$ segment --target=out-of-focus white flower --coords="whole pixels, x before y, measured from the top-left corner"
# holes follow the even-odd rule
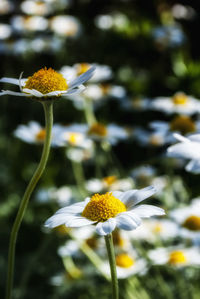
[[[66,15],[61,15],[57,16],[54,16],[54,17],[50,19],[50,29],[57,34],[63,37],[74,37],[78,36],[81,30],[81,25],[77,18],[72,16]]]
[[[165,121],[154,121],[149,124],[150,128],[154,130],[152,131],[155,133],[159,132],[159,133],[163,134],[166,143],[171,143],[176,141],[175,137],[174,137],[173,133],[179,133],[185,135],[191,134],[196,132],[196,133],[200,132],[200,121],[194,121],[188,116],[183,115],[179,115],[174,118],[169,123]]]
[[[10,25],[0,23],[0,40],[2,40],[6,39],[10,37],[12,32]]]
[[[88,160],[94,157],[94,146],[92,142],[83,144],[88,146],[87,147],[83,147],[79,148],[75,147],[69,147],[66,152],[67,158],[75,162],[81,162],[87,160]]]
[[[170,97],[159,97],[149,102],[149,108],[155,110],[163,111],[164,113],[169,114],[175,113],[180,114],[191,115],[195,113],[199,113],[200,111],[200,101],[192,96],[188,96],[182,92],[177,92],[174,96]]]
[[[192,160],[187,164],[185,169],[190,172],[197,174],[200,173],[200,134],[197,134],[191,135],[187,138],[182,136],[178,134],[174,134],[174,137],[180,141],[180,142],[174,145],[170,146],[167,150],[167,154],[169,157],[182,158]]]
[[[143,240],[147,242],[153,243],[160,240],[169,240],[174,238],[178,236],[180,231],[179,226],[174,222],[170,220],[166,219],[147,219],[143,221],[143,225],[141,226],[136,230],[128,233],[129,238],[132,240]]]
[[[32,121],[27,124],[29,125],[19,125],[15,131],[14,130],[14,135],[25,142],[32,144],[36,143],[39,144],[44,142],[46,133],[44,128],[38,123],[34,121]],[[62,145],[59,137],[61,129],[59,125],[54,125],[52,131],[52,140],[51,142],[52,146],[58,146]]]
[[[117,176],[113,175],[112,176],[108,176],[103,178],[104,179],[91,179],[86,182],[86,188],[89,192],[94,193],[98,193],[104,191],[109,191],[120,190],[124,191],[129,190],[133,187],[134,183],[132,179],[130,178],[118,179]]]
[[[179,19],[191,20],[196,14],[195,9],[190,6],[186,6],[179,3],[178,4],[174,4],[172,7],[172,14],[174,18]]]
[[[27,78],[21,78],[17,79],[4,77],[0,79],[0,82],[8,83],[18,85],[21,91],[22,92],[15,92],[8,90],[0,92],[0,96],[5,95],[23,96],[28,97],[33,97],[34,99],[41,100],[45,98],[59,97],[68,96],[72,94],[80,93],[84,88],[83,83],[90,79],[93,74],[95,67],[91,67],[88,71],[78,77],[70,82],[70,81],[61,74],[50,68],[49,69],[45,68],[41,69],[33,74],[33,75]]]
[[[137,205],[137,204],[155,193],[155,189],[151,186],[140,190],[130,190],[125,192],[115,191],[100,195],[101,194],[94,194],[91,198],[87,198],[83,201],[59,210],[50,218],[46,221],[45,226],[51,228],[59,226],[63,224],[67,227],[81,227],[87,225],[96,224],[96,232],[100,235],[106,235],[111,233],[116,228],[127,230],[135,230],[141,223],[141,218],[148,218],[154,215],[164,215],[165,213],[163,209],[150,205]]]
[[[171,211],[170,215],[179,225],[181,229],[180,230],[180,236],[184,237],[185,238],[192,239],[194,243],[199,243],[200,239],[200,198],[193,200],[192,201],[190,205],[185,207],[181,207]]]
[[[72,199],[72,189],[66,186],[63,186],[58,188],[53,187],[51,188],[41,189],[37,192],[36,199],[38,202],[43,203],[47,203],[51,201],[58,203],[59,206],[62,207],[70,203]]]
[[[1,0],[0,3],[0,15],[2,15],[10,13],[13,9],[13,7],[14,7],[12,2],[7,0]]]
[[[139,257],[135,251],[131,250],[130,252],[124,253],[120,253],[116,255],[116,265],[117,275],[118,279],[124,279],[133,275],[143,275],[146,271],[147,266],[145,260]],[[104,263],[103,267],[102,265],[102,270],[106,272],[106,274],[109,274],[110,272],[110,268],[108,263]]]
[[[112,71],[110,67],[106,65],[101,65],[97,63],[93,63],[94,66],[96,67],[94,76],[91,78],[89,82],[99,82],[107,80],[111,78],[112,76]],[[74,74],[74,76],[76,76],[82,74],[88,70],[91,67],[90,64],[86,63],[77,63],[71,67],[67,66],[62,67],[60,71],[63,75]]]
[[[21,3],[21,9],[25,14],[32,15],[38,15],[43,16],[49,14],[51,11],[51,7],[49,3],[40,1],[26,0]]]
[[[110,15],[98,15],[97,17],[96,15],[95,21],[95,25],[99,28],[104,30],[108,30],[108,29],[112,28],[113,24],[113,17]]]
[[[15,15],[17,16],[13,16],[11,20],[11,24],[14,30],[21,32],[22,31],[43,31],[47,29],[48,27],[48,20],[45,18],[41,16],[19,16]]]
[[[198,248],[196,247],[185,248],[184,246],[175,246],[177,247],[162,248],[158,248],[149,252],[149,257],[153,263],[153,264],[158,265],[167,265],[167,264],[175,267],[194,266],[200,266],[200,252]]]
[[[133,130],[133,136],[137,141],[140,145],[145,146],[151,146],[156,147],[165,145],[166,141],[165,136],[165,132],[159,131],[151,132],[139,127],[138,127]]]

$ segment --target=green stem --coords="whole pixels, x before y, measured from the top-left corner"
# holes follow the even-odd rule
[[[53,102],[47,101],[42,103],[44,108],[45,116],[45,128],[46,132],[43,150],[40,162],[32,178],[27,187],[21,202],[11,233],[9,246],[8,259],[7,281],[6,290],[6,299],[11,299],[13,282],[14,267],[15,257],[15,250],[17,237],[20,226],[25,212],[29,201],[29,199],[46,166],[49,154],[51,141],[51,134],[53,123]]]
[[[113,299],[119,299],[118,282],[117,278],[116,263],[114,249],[113,243],[112,234],[109,234],[105,236],[105,239],[107,250],[109,261],[111,274],[112,286],[112,295]]]
[[[85,117],[88,125],[91,126],[95,123],[97,122],[96,119],[93,109],[92,100],[88,98],[84,99],[84,107]]]

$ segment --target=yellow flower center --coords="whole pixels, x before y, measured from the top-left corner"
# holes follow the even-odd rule
[[[116,256],[116,265],[120,267],[127,268],[128,268],[134,265],[135,262],[134,259],[127,254],[123,253],[124,254],[120,254]]]
[[[80,75],[84,73],[89,70],[90,66],[89,64],[85,63],[81,63],[77,65],[77,75]]]
[[[34,89],[42,93],[42,94],[46,94],[55,91],[63,91],[67,90],[68,86],[65,78],[59,73],[55,71],[51,68],[47,69],[46,67],[42,69],[41,69],[33,74],[32,76],[28,77],[28,80],[26,81],[25,88],[32,89]]]
[[[103,83],[100,85],[103,95],[107,95],[109,93],[111,85],[110,87],[110,84],[106,83]]]
[[[120,234],[118,230],[114,230],[116,231],[113,231],[112,236],[113,234],[113,241],[114,245],[120,247],[124,247],[125,244],[126,246],[126,240],[123,239],[120,235]]]
[[[183,105],[187,104],[188,100],[187,94],[186,96],[184,93],[180,92],[178,93],[176,93],[172,98],[173,103],[176,105]]]
[[[35,137],[36,141],[41,142],[43,142],[45,138],[46,134],[46,133],[45,129],[41,129],[36,135]]]
[[[54,231],[57,233],[61,235],[65,235],[68,234],[70,229],[68,228],[64,225],[60,225],[60,226],[54,228]]]
[[[187,259],[185,255],[182,251],[174,251],[170,253],[169,262],[168,260],[169,264],[175,265],[179,264],[183,264],[187,262]]]
[[[190,216],[186,219],[182,225],[184,225],[182,226],[192,231],[199,231],[200,229],[200,217],[198,216],[192,215]]]
[[[90,135],[95,135],[101,137],[105,137],[107,134],[107,129],[103,124],[99,123],[96,123],[94,124],[89,128],[88,133]]]
[[[95,237],[90,237],[92,238],[88,238],[86,241],[86,244],[93,249],[96,249],[97,247],[97,238]]]
[[[89,202],[84,209],[81,215],[93,221],[102,222],[114,217],[118,214],[126,211],[126,206],[118,199],[112,195],[113,194],[108,192],[104,194],[101,194],[103,195],[97,194],[93,195]]]
[[[117,177],[113,175],[114,176],[108,176],[103,178],[103,182],[107,185],[109,186],[113,184],[115,181],[116,183]]]
[[[74,132],[69,134],[67,140],[68,138],[68,142],[72,145],[77,145],[81,140],[82,142],[83,137],[81,133]]]
[[[163,138],[159,136],[155,135],[151,135],[153,136],[150,136],[149,141],[150,144],[154,146],[158,146],[162,145],[163,141]]]
[[[153,228],[153,232],[157,234],[161,233],[163,229],[163,228],[162,224],[158,223],[157,222]]]
[[[196,131],[196,127],[195,124],[190,117],[186,116],[177,116],[171,121],[170,128],[173,131],[178,131],[183,134],[183,135],[191,132],[195,132]]]

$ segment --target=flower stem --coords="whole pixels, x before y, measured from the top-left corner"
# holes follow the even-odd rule
[[[109,234],[105,236],[105,239],[108,255],[110,267],[111,276],[112,284],[112,298],[115,299],[119,299],[118,282],[117,278],[116,263],[114,249],[113,243],[112,234]]]
[[[8,257],[7,283],[6,286],[6,299],[11,299],[12,294],[13,278],[14,270],[15,252],[16,242],[19,229],[25,212],[29,201],[29,199],[46,166],[49,154],[51,141],[51,134],[53,123],[53,101],[43,101],[43,105],[45,116],[45,128],[46,132],[44,144],[41,159],[37,168],[35,172],[26,189],[19,208],[11,233],[9,246]]]

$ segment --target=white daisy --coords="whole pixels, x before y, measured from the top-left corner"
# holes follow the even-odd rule
[[[136,252],[132,249],[133,250],[129,250],[129,252],[117,254],[116,257],[116,265],[117,275],[118,279],[124,279],[133,275],[139,274],[143,275],[146,271],[147,267],[146,261],[138,256]],[[108,264],[108,263],[104,263],[102,267],[102,269],[108,276],[110,272],[110,268]]]
[[[198,248],[194,247],[186,248],[182,246],[174,246],[176,247],[162,248],[158,248],[149,252],[149,257],[153,263],[153,264],[158,265],[165,265],[167,264],[176,267],[182,267],[191,265],[195,266],[200,265],[200,252]]]
[[[14,135],[18,138],[27,143],[32,144],[41,144],[44,142],[46,134],[45,128],[43,127],[38,123],[34,121],[32,121],[27,124],[28,125],[19,125],[14,132]],[[54,125],[52,129],[52,138],[51,145],[54,146],[62,146],[62,144],[59,136],[61,135],[61,126],[59,125]]]
[[[149,103],[149,108],[152,109],[162,111],[168,114],[176,113],[189,115],[200,112],[200,101],[192,96],[188,96],[182,92],[177,93],[171,97],[159,97]]]
[[[169,122],[163,121],[154,121],[149,124],[150,128],[154,130],[153,131],[154,133],[158,132],[163,135],[166,143],[174,143],[176,139],[174,138],[173,133],[179,133],[185,135],[191,134],[196,132],[196,133],[200,132],[200,121],[193,121],[189,116],[183,115],[179,115],[175,117]]]
[[[192,160],[187,164],[185,169],[190,172],[197,174],[200,173],[200,134],[197,134],[191,135],[187,138],[182,136],[178,134],[174,134],[174,137],[180,141],[180,142],[174,145],[170,146],[167,150],[167,154],[169,157],[182,158]]]
[[[96,232],[100,235],[105,235],[109,234],[117,227],[126,230],[132,230],[137,228],[141,223],[141,218],[147,218],[156,215],[164,215],[165,213],[163,209],[150,205],[136,205],[140,202],[154,194],[156,191],[154,187],[151,186],[140,190],[131,190],[124,192],[119,191],[109,192],[105,194],[94,194],[91,198],[87,198],[82,202],[77,203],[59,210],[50,218],[46,221],[45,226],[48,227],[53,228],[63,224],[67,227],[79,227],[92,224],[96,224]]]
[[[85,88],[82,84],[91,78],[96,67],[91,67],[89,70],[75,79],[69,82],[67,80],[64,76],[50,68],[49,69],[45,68],[41,69],[32,75],[32,76],[25,79],[20,78],[18,79],[4,77],[4,78],[0,79],[0,82],[9,83],[19,86],[21,92],[15,92],[8,90],[0,92],[0,96],[5,95],[11,95],[20,96],[31,97],[39,99],[56,97],[67,96],[80,92]]]
[[[200,239],[200,199],[198,198],[194,200],[193,199],[189,206],[187,206],[175,209],[176,210],[171,211],[170,216],[179,224],[180,228],[180,236],[184,237],[185,238],[193,240],[194,243],[199,243]]]

